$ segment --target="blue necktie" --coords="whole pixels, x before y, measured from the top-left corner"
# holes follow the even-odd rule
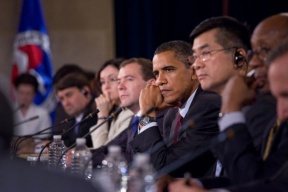
[[[138,131],[139,117],[138,116],[134,116],[132,122],[134,136],[137,135]]]
[[[75,136],[77,137],[79,133],[79,124],[77,123],[79,123],[76,119],[75,121],[75,125],[78,124],[74,129]]]

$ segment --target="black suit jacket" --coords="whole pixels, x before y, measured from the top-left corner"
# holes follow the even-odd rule
[[[73,129],[66,133],[63,137],[64,142],[66,146],[66,147],[70,147],[72,145],[76,142],[76,138],[81,137],[82,137],[90,131],[90,128],[96,124],[97,124],[97,117],[93,117],[90,119],[88,119],[79,125],[78,134],[79,135],[75,135],[75,133],[74,129]],[[86,117],[90,113],[94,110],[94,100],[92,99],[85,109],[82,119]],[[86,144],[88,147],[92,147],[93,145],[92,140],[90,134],[87,138],[86,136]],[[76,122],[75,117],[71,122],[69,127],[71,127],[76,124],[74,123]]]
[[[179,141],[175,144],[171,144],[170,139],[170,132],[175,122],[174,122],[178,113],[178,109],[174,108],[169,109],[164,117],[163,127],[164,133],[164,137],[160,134],[158,127],[152,127],[147,129],[132,140],[131,144],[134,153],[141,152],[149,152],[151,157],[151,161],[155,169],[158,170],[180,159],[189,152],[193,151],[196,153],[208,145],[213,137],[218,133],[218,129],[217,120],[220,107],[220,97],[215,93],[204,91],[199,86],[198,89],[187,113],[185,117],[182,121],[182,125],[186,124],[191,120],[195,120],[196,122],[194,127],[184,130],[185,126],[180,127],[180,133],[182,132]],[[215,159],[211,152],[208,151],[187,164],[179,168],[171,174],[175,177],[182,177],[184,173],[189,171],[193,177],[202,177],[207,175],[215,163]]]
[[[128,163],[131,163],[133,159],[133,155],[132,150],[129,144],[134,137],[135,135],[133,131],[133,127],[132,118],[127,128],[123,131],[115,138],[108,143],[109,144],[100,147],[96,149],[92,149],[91,151],[93,155],[93,167],[95,168],[100,167],[103,159],[104,159],[108,152],[108,147],[112,145],[117,145],[121,147],[122,153],[126,159]],[[164,114],[167,111],[161,111],[161,112],[157,114],[157,122],[160,126],[159,125],[159,130],[162,131],[162,127]]]
[[[252,105],[249,108],[245,113],[246,124],[248,125],[248,129],[253,140],[254,145],[257,151],[261,151],[262,146],[263,142],[263,136],[265,136],[265,130],[267,126],[274,117],[276,114],[276,99],[270,94],[259,94],[256,99],[256,102]]]
[[[268,158],[264,161],[262,157],[261,153],[256,150],[253,145],[253,141],[245,124],[237,124],[232,126],[227,129],[227,131],[233,131],[236,136],[232,139],[227,140],[222,143],[220,143],[213,148],[213,150],[223,165],[229,177],[234,184],[240,184],[250,182],[250,181],[268,178],[275,174],[283,165],[288,159],[288,126],[287,122],[281,124],[274,138]],[[271,127],[267,127],[267,129],[271,130]]]

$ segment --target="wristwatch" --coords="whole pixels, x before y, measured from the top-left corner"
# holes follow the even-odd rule
[[[144,126],[150,123],[155,122],[156,122],[156,117],[146,116],[145,116],[141,118],[139,124],[142,126]]]

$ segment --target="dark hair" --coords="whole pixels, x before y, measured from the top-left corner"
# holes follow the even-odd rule
[[[225,48],[232,47],[242,48],[246,50],[246,51],[250,49],[251,49],[250,37],[250,33],[247,26],[241,23],[237,20],[234,18],[226,16],[220,16],[218,17],[213,17],[203,21],[199,25],[194,28],[189,37],[192,45],[193,45],[194,41],[194,39],[203,33],[204,33],[213,29],[219,29],[218,33],[217,31],[216,42],[218,43],[223,47]]]
[[[90,85],[88,80],[83,74],[79,73],[71,73],[69,74],[68,74],[59,80],[58,82],[55,86],[56,91],[64,90],[64,89],[72,87],[78,87],[76,88],[81,89],[85,86],[87,86],[91,91]]]
[[[270,65],[273,61],[284,55],[288,53],[288,38],[287,38],[279,44],[273,49],[272,49],[267,58],[266,63],[266,64]]]
[[[85,71],[80,67],[76,64],[65,64],[60,68],[58,69],[53,78],[53,85],[57,84],[59,80],[68,74],[73,73],[80,73],[84,75],[89,81],[93,80],[95,78],[95,74],[92,72]]]
[[[0,122],[0,146],[1,150],[5,150],[9,149],[10,144],[13,134],[13,114],[12,109],[8,100],[1,91],[0,94],[0,117],[1,115]]]
[[[136,63],[140,65],[141,67],[141,75],[144,81],[147,81],[152,78],[155,79],[155,77],[153,71],[153,66],[151,60],[143,58],[131,58],[129,59],[124,61],[120,64],[120,68],[121,68],[127,65],[132,63]]]
[[[110,66],[114,67],[119,70],[120,66],[120,64],[126,59],[122,58],[114,58],[116,59],[111,59],[106,61],[100,68],[97,73],[94,84],[96,88],[99,93],[102,93],[100,81],[100,75],[103,70],[108,66]]]
[[[23,84],[27,84],[32,86],[35,92],[36,93],[38,89],[38,82],[36,78],[32,75],[28,73],[24,73],[20,75],[14,80],[14,85],[16,88],[16,90],[19,86],[19,85]]]
[[[190,44],[184,41],[179,40],[176,40],[172,41],[166,42],[162,44],[155,50],[154,55],[168,51],[170,51],[174,52],[174,57],[178,60],[184,63],[187,68],[189,68],[191,64],[188,61],[188,57],[192,55],[192,48]]]

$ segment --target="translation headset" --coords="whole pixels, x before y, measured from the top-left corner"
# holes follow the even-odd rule
[[[87,97],[88,93],[89,92],[85,89],[82,89],[81,92],[83,95]]]
[[[242,67],[245,62],[246,64],[245,59],[245,58],[237,49],[234,56],[234,63],[236,68],[241,68]]]

